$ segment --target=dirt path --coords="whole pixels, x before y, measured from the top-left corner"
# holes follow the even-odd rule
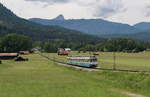
[[[72,65],[68,65],[67,63],[58,62],[57,60],[54,60],[48,57],[41,54],[38,54],[41,56],[47,59],[48,60],[55,62],[54,63],[55,65],[55,63],[63,66],[75,68],[75,69],[79,70],[92,71],[99,71],[99,70],[94,68],[90,68],[80,67]]]
[[[148,96],[140,95],[142,94],[132,93],[127,91],[114,89],[111,89],[111,91],[125,95],[131,97],[146,97]]]
[[[133,97],[147,97],[140,94],[137,94],[125,91],[121,91],[121,94],[128,95],[126,96]]]

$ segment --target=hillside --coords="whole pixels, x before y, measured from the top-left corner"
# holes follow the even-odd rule
[[[142,32],[131,35],[129,36],[132,38],[133,38],[143,41],[150,42],[150,31],[146,31],[148,32]]]
[[[84,34],[78,31],[70,30],[68,30],[68,29],[56,26],[45,26],[31,22],[27,20],[21,18],[17,16],[12,12],[1,4],[0,5],[0,34],[14,33],[23,34],[32,37],[33,40],[40,40],[44,41],[49,39],[58,40],[62,39],[70,41],[100,41],[101,39],[94,36]]]
[[[30,21],[41,24],[46,25],[56,25],[67,28],[80,31],[83,32],[94,35],[102,35],[119,34],[126,34],[137,33],[135,32],[139,30],[127,24],[123,24],[119,23],[111,22],[105,20],[99,19],[78,19],[66,20],[62,18],[64,17],[61,15],[57,17],[61,18],[60,17],[63,19],[60,20],[56,18],[54,19],[43,19],[35,18],[29,19]]]
[[[63,27],[80,31],[93,35],[97,35],[102,37],[105,38],[109,38],[124,37],[128,37],[143,41],[150,42],[150,30],[144,30],[146,29],[150,29],[150,23],[143,24],[139,23],[139,25],[132,26],[125,24],[118,23],[106,21],[101,19],[82,19],[66,20],[63,15],[61,15],[55,18],[50,20],[48,19],[43,19],[35,18],[29,19],[30,21],[41,24],[46,25],[57,25]],[[146,28],[141,28],[144,27]]]
[[[150,30],[150,22],[140,22],[142,23],[138,23],[134,25],[134,27],[142,30]]]

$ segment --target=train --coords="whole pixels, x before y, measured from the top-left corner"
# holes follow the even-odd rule
[[[94,56],[71,56],[73,57],[69,57],[67,58],[68,62],[67,62],[69,65],[73,65],[83,67],[89,68],[93,68],[97,67],[98,63],[97,58]]]

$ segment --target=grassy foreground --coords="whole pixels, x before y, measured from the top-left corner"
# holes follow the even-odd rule
[[[91,72],[76,70],[72,68],[60,66],[53,62],[48,61],[40,56],[35,54],[26,56],[24,56],[29,58],[29,62],[14,62],[13,60],[9,61],[3,61],[3,64],[0,65],[0,97],[133,97],[128,95],[131,93],[145,95],[145,96],[150,97],[150,76],[145,74],[133,74],[114,72],[98,71],[100,72]]]

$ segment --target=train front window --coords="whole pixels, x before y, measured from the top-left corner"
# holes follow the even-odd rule
[[[90,62],[97,62],[97,59],[91,59]]]

